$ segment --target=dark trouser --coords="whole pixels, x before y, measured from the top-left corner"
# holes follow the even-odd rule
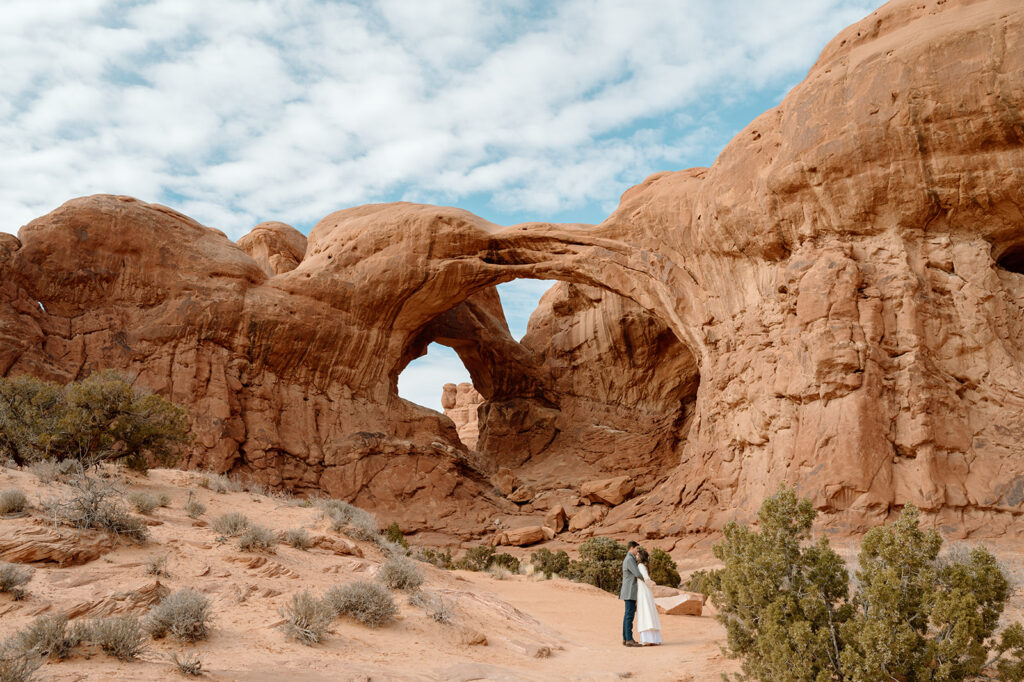
[[[624,600],[625,604],[625,612],[623,620],[623,641],[633,641],[633,627],[636,610],[636,600]]]

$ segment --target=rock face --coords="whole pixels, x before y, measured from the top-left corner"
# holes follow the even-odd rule
[[[656,607],[659,613],[669,615],[684,615],[701,616],[703,611],[703,596],[695,593],[683,592],[675,596],[655,598]]]
[[[245,474],[267,484],[343,497],[400,521],[403,528],[471,535],[512,504],[492,492],[491,475],[504,465],[536,493],[628,473],[638,492],[600,519],[571,518],[655,537],[720,527],[728,518],[750,519],[763,498],[785,481],[812,498],[829,525],[857,531],[910,502],[963,533],[1003,533],[1024,508],[1024,117],[1024,5],[1014,0],[894,0],[833,39],[803,82],[734,138],[711,167],[655,174],[623,195],[618,209],[599,226],[534,223],[502,228],[458,209],[402,204],[362,206],[332,213],[315,226],[305,246],[286,226],[260,227],[238,243],[165,207],[109,195],[75,199],[0,241],[0,372],[69,380],[109,366],[190,407],[196,439],[186,464]],[[476,452],[464,447],[450,418],[399,399],[396,378],[435,340],[457,350],[481,396]],[[494,285],[518,277],[563,280],[546,295],[521,344],[510,338]]]
[[[481,394],[474,389],[471,383],[464,382],[459,384],[445,384],[443,388],[442,405],[445,414],[454,422],[460,439],[465,446],[470,449],[476,449],[479,435],[477,408],[483,401]]]

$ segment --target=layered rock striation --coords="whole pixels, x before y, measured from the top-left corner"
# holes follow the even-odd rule
[[[1024,6],[1013,0],[894,0],[833,39],[803,82],[734,138],[711,167],[655,174],[623,195],[618,209],[599,226],[532,223],[502,228],[459,209],[403,204],[370,205],[338,211],[318,222],[305,243],[285,225],[262,225],[238,243],[170,209],[124,197],[96,196],[73,200],[0,241],[0,372],[69,380],[109,366],[191,408],[196,441],[186,464],[243,474],[298,491],[323,491],[381,511],[415,530],[446,530],[468,535],[511,506],[487,478],[503,465],[539,491],[627,473],[638,483],[633,495],[600,520],[606,530],[668,537],[749,516],[784,481],[810,496],[831,525],[856,531],[910,502],[963,533],[1002,533],[1024,509]],[[466,449],[449,418],[398,398],[397,375],[434,340],[459,351],[481,396],[477,449]],[[520,277],[563,280],[545,298],[522,344],[510,338],[493,286]]]

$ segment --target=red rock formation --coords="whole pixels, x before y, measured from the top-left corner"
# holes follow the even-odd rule
[[[332,213],[315,226],[303,251],[285,228],[265,229],[238,244],[165,207],[107,195],[74,200],[0,241],[0,371],[72,379],[102,367],[121,368],[139,383],[191,406],[197,440],[186,464],[246,473],[270,485],[329,492],[401,520],[404,527],[472,534],[513,504],[494,494],[487,476],[505,464],[536,492],[621,473],[638,481],[637,495],[607,513],[570,511],[570,528],[603,523],[606,530],[665,537],[751,515],[765,495],[786,481],[812,497],[830,524],[856,529],[911,501],[962,532],[1001,533],[1024,508],[1024,96],[1024,6],[1014,0],[895,0],[835,37],[802,83],[733,139],[711,168],[656,174],[625,193],[617,210],[599,226],[528,224],[504,228],[457,209],[401,204],[365,206]],[[457,348],[482,396],[480,441],[474,457],[459,443],[452,420],[397,398],[397,376],[434,339]],[[548,297],[522,345],[509,338],[492,287],[517,277],[565,280]]]
[[[452,419],[455,424],[460,439],[467,448],[476,449],[479,435],[479,429],[477,409],[483,398],[473,387],[471,383],[464,382],[457,385],[450,383],[443,386],[442,405],[445,415]]]

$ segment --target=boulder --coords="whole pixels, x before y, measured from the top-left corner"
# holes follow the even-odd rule
[[[508,468],[502,466],[492,478],[492,482],[502,495],[507,497],[513,493],[520,485],[518,477]]]
[[[703,610],[704,596],[696,593],[682,592],[675,596],[658,598],[655,598],[655,602],[658,612],[667,615],[685,615],[700,616]]]
[[[610,506],[615,506],[624,502],[633,491],[635,486],[633,482],[629,476],[619,476],[612,478],[585,482],[580,487],[581,496],[591,501],[606,504]]]
[[[585,529],[596,523],[602,521],[607,515],[607,507],[595,504],[587,507],[583,507],[580,511],[573,515],[569,522],[569,531],[575,531]]]
[[[661,585],[653,585],[651,588],[653,596],[657,599],[658,598],[674,597],[679,595],[682,593],[679,589]]]
[[[526,486],[519,486],[512,494],[508,495],[508,499],[513,502],[519,504],[524,504],[529,502],[534,498],[535,493],[532,487]]]
[[[568,522],[568,516],[563,506],[559,504],[551,508],[546,514],[544,522],[544,526],[553,530],[556,534],[561,532],[567,528]]]
[[[505,536],[506,544],[516,546],[526,546],[540,542],[548,538],[547,537],[542,526],[529,526],[527,527],[519,528],[506,531]]]

